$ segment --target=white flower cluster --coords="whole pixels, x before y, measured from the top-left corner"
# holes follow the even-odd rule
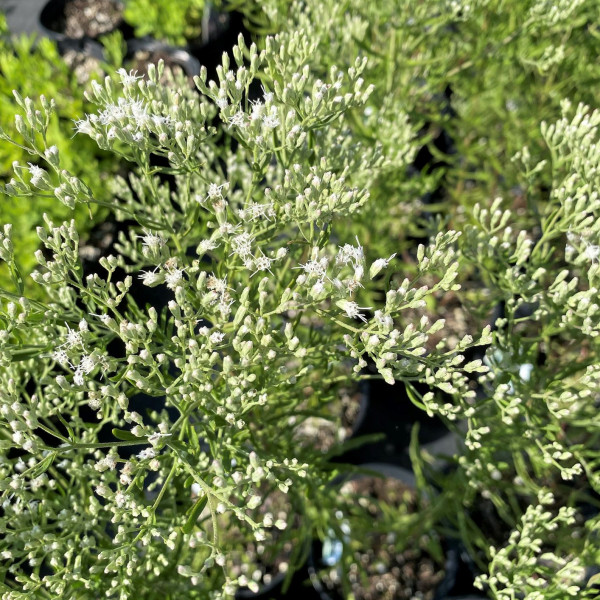
[[[512,533],[506,546],[493,552],[489,576],[479,576],[475,583],[482,590],[486,584],[500,600],[510,600],[516,593],[521,594],[528,600],[542,600],[550,593],[561,598],[578,597],[585,574],[585,568],[577,558],[562,556],[546,551],[542,552],[542,545],[546,539],[562,529],[568,530],[575,522],[575,509],[561,506],[557,512],[550,509],[555,500],[550,491],[541,491],[538,496],[538,504],[528,507],[517,530]],[[531,571],[531,564],[536,566],[535,575]]]
[[[554,190],[538,214],[519,215],[504,198],[447,215],[453,227],[411,244],[408,233],[387,239],[390,216],[414,205],[412,192],[396,202],[420,176],[401,173],[415,155],[422,116],[414,110],[421,92],[401,103],[393,91],[411,83],[377,51],[372,70],[362,56],[372,34],[362,4],[353,16],[334,0],[307,0],[295,26],[264,42],[263,51],[242,41],[223,59],[214,82],[202,71],[196,82],[200,95],[151,67],[147,79],[122,70],[88,92],[96,111],[77,121],[75,130],[136,165],[128,176],[114,178],[109,209],[128,226],[92,274],[83,276],[76,221],[56,226],[46,216],[32,280],[40,286],[42,299],[27,298],[8,225],[0,234],[0,258],[6,262],[17,292],[2,292],[0,314],[0,432],[1,556],[10,564],[1,584],[55,597],[134,597],[167,580],[173,597],[230,598],[241,584],[255,590],[268,581],[269,551],[275,545],[286,550],[279,571],[293,570],[303,550],[297,540],[311,526],[326,532],[331,467],[312,443],[297,445],[298,423],[307,415],[321,420],[331,416],[339,385],[379,375],[389,384],[402,381],[409,399],[431,416],[440,417],[465,438],[448,496],[463,508],[477,494],[505,509],[502,495],[508,485],[526,493],[539,486],[529,471],[550,482],[596,477],[594,418],[599,375],[595,359],[600,312],[595,296],[600,288],[600,147],[597,142],[598,112],[564,103],[562,119],[541,129],[553,159]],[[545,496],[526,515],[504,549],[494,551],[488,584],[503,599],[525,591],[532,600],[546,584],[565,596],[577,593],[578,561],[541,553],[540,536],[550,537],[573,524],[573,510],[561,508],[553,519]],[[42,99],[41,110],[17,96],[24,115],[15,119],[20,145],[34,157],[28,166],[14,165],[14,178],[1,189],[9,196],[48,196],[72,207],[96,202],[92,190],[62,167],[58,151],[45,143],[53,105]],[[460,294],[472,305],[473,329],[459,335],[452,320],[438,317]],[[447,22],[476,23],[486,2],[442,2],[452,10]],[[532,164],[529,150],[523,149],[515,161],[532,187],[549,163]],[[405,53],[405,40],[395,36],[396,18],[373,32],[392,31],[389,52]],[[380,104],[368,80],[375,73],[390,100]],[[495,302],[505,311],[492,328],[484,325]],[[551,27],[570,9],[549,10]],[[328,17],[310,22],[322,4],[328,7]],[[422,19],[428,3],[417,3],[414,19]],[[338,32],[329,31],[335,19],[348,25]],[[437,71],[428,53],[420,61]]]

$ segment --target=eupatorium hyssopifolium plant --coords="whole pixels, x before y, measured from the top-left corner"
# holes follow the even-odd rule
[[[391,266],[394,256],[374,257],[341,227],[369,201],[369,193],[359,185],[386,167],[388,159],[377,144],[360,142],[348,127],[349,116],[362,109],[372,90],[361,78],[366,62],[361,57],[343,71],[332,66],[326,79],[316,79],[306,65],[316,45],[301,31],[284,39],[269,38],[262,53],[240,41],[233,50],[234,66],[225,55],[216,82],[198,77],[199,94],[161,84],[161,65],[144,79],[121,70],[118,78],[93,83],[89,97],[98,109],[77,122],[77,130],[131,163],[130,177],[115,180],[110,210],[131,225],[111,254],[100,259],[100,272],[84,276],[79,257],[76,224],[47,221],[37,232],[44,248],[37,253],[39,268],[32,276],[52,300],[44,303],[25,298],[13,258],[10,225],[3,227],[0,255],[14,274],[14,289],[1,291],[0,378],[2,580],[2,599],[107,597],[180,598],[230,597],[240,584],[255,589],[265,578],[257,564],[239,564],[250,544],[267,557],[287,539],[295,542],[291,568],[300,560],[299,539],[324,529],[330,493],[326,489],[327,466],[321,453],[293,443],[297,423],[305,416],[325,414],[336,385],[358,377],[369,356],[385,380],[422,380],[456,397],[439,409],[451,418],[469,408],[476,393],[468,386],[467,372],[486,370],[479,360],[464,364],[461,353],[471,345],[490,343],[489,329],[427,353],[425,343],[444,323],[423,318],[400,329],[395,324],[399,313],[422,306],[433,292],[456,289],[458,232],[447,231],[417,250],[417,274],[389,290],[377,307],[362,300],[375,279]],[[15,117],[20,140],[4,139],[27,147],[44,165],[19,165],[3,191],[11,203],[24,196],[52,197],[68,206],[98,204],[94,190],[62,168],[59,154],[44,138],[54,104],[16,96],[23,113]],[[163,293],[166,306],[159,310],[134,294],[134,279]],[[280,507],[276,514],[259,510],[270,505]],[[258,80],[265,86],[252,98]]]
[[[482,568],[489,560],[489,573],[478,580],[480,586],[487,585],[497,600],[509,600],[522,594],[527,600],[556,599],[568,597],[597,597],[597,590],[586,586],[586,569],[600,565],[597,542],[600,524],[598,512],[600,437],[597,424],[599,367],[598,352],[599,308],[597,301],[600,246],[598,215],[600,203],[597,190],[600,159],[597,143],[600,114],[582,103],[575,108],[569,101],[562,101],[562,118],[554,123],[542,122],[540,130],[548,148],[554,183],[546,204],[534,217],[536,225],[526,230],[510,210],[503,210],[503,200],[497,197],[488,208],[476,205],[460,245],[463,267],[477,266],[487,293],[503,301],[504,315],[497,320],[494,341],[485,359],[491,370],[480,378],[481,390],[477,401],[468,413],[464,455],[457,457],[458,470],[442,484],[449,499],[456,498],[457,504],[448,507],[474,557],[482,558],[475,548],[484,550]],[[514,159],[521,167],[524,187],[536,189],[541,172],[548,161],[535,162],[525,148]],[[487,523],[466,518],[462,508],[481,505],[487,503]],[[493,529],[509,526],[506,535]],[[490,513],[496,522],[489,524]]]
[[[594,596],[594,590],[581,590],[583,567],[600,563],[593,551],[597,545],[597,519],[582,523],[581,512],[597,511],[597,113],[583,104],[575,110],[564,98],[594,103],[594,86],[589,83],[598,79],[598,38],[594,18],[599,4],[595,1],[548,3],[542,0],[454,2],[431,0],[413,2],[267,2],[274,27],[290,28],[287,18],[319,40],[320,51],[311,55],[311,67],[316,73],[326,73],[329,64],[346,64],[360,50],[369,56],[365,79],[378,84],[368,100],[363,118],[350,120],[350,127],[359,139],[377,139],[386,147],[411,148],[420,143],[408,127],[389,126],[407,116],[413,133],[422,126],[423,143],[444,127],[454,140],[454,155],[444,156],[446,219],[463,234],[458,242],[462,261],[457,280],[464,286],[456,296],[466,318],[492,312],[494,305],[504,306],[486,361],[492,370],[479,381],[479,401],[456,417],[466,417],[465,455],[460,457],[460,469],[443,484],[458,504],[447,503],[458,529],[476,557],[476,546],[484,550],[483,570],[491,559],[490,569],[500,580],[490,580],[492,593],[499,598],[512,598],[527,590],[530,598],[564,597],[568,593]],[[414,221],[414,202],[401,211],[413,184],[405,170],[380,171],[365,184],[372,195],[362,214],[369,214],[370,239],[382,254],[397,251],[407,218]],[[473,507],[482,498],[494,509],[507,539],[493,539],[466,517],[464,506]],[[546,555],[525,536],[509,543],[508,531],[534,523],[555,556]],[[547,530],[538,505],[548,507],[548,488],[554,495],[553,515],[563,506],[578,507],[575,524],[564,513]],[[453,293],[430,295],[426,312],[439,313]],[[512,572],[503,561],[491,557],[490,546],[507,545],[504,553],[494,555],[515,560]],[[445,412],[438,399],[426,398],[425,408],[434,415]],[[409,134],[402,146],[393,139],[393,132]],[[399,313],[397,324],[416,313]],[[449,96],[449,111],[437,99]]]
[[[538,125],[543,120],[554,122],[561,117],[560,102],[564,98],[594,106],[600,67],[595,59],[600,50],[597,22],[598,0],[548,2],[544,0],[478,0],[461,2],[453,0],[304,0],[297,2],[266,0],[258,4],[241,2],[240,10],[259,11],[269,16],[272,30],[305,29],[318,43],[319,50],[310,57],[311,68],[322,77],[331,65],[351,64],[358,52],[370,57],[364,79],[378,83],[367,103],[368,118],[351,120],[350,125],[357,135],[395,145],[394,137],[410,131],[399,123],[407,117],[413,131],[420,134],[411,144],[413,155],[418,146],[426,146],[433,155],[427,163],[427,151],[419,151],[414,165],[425,170],[418,176],[407,177],[406,169],[390,170],[370,188],[372,200],[366,210],[371,211],[370,230],[361,237],[381,246],[388,240],[401,240],[424,226],[417,218],[420,212],[441,213],[452,229],[463,229],[465,212],[477,202],[487,204],[498,195],[513,200],[524,220],[533,213],[535,204],[546,202],[546,191],[551,184],[550,168],[541,171],[537,186],[524,194],[518,167],[510,158],[526,145],[535,163],[543,158],[546,146]],[[437,188],[433,204],[422,204],[426,192]],[[383,209],[390,218],[384,220],[373,218]],[[434,172],[426,173],[433,162],[438,165]]]
[[[55,44],[49,39],[36,40],[34,36],[9,36],[4,16],[0,14],[0,127],[11,133],[15,132],[13,119],[18,107],[12,94],[14,88],[25,96],[37,97],[43,95],[56,98],[57,103],[56,112],[49,125],[48,136],[62,152],[62,165],[98,189],[99,199],[105,199],[104,188],[97,184],[116,170],[117,164],[112,156],[99,150],[91,140],[81,137],[75,139],[67,124],[86,108],[81,86],[60,55]],[[0,208],[0,221],[13,224],[13,237],[15,244],[15,260],[25,276],[37,265],[33,253],[39,246],[39,241],[34,228],[42,223],[42,213],[46,212],[54,219],[66,219],[75,216],[80,220],[80,235],[86,236],[94,222],[89,216],[89,210],[81,205],[72,210],[50,198],[37,198],[35,204],[31,198],[18,203],[3,202]],[[4,183],[10,179],[14,160],[21,163],[36,162],[36,157],[29,154],[27,150],[17,145],[3,143],[0,149],[0,178]],[[10,279],[5,265],[0,265],[0,285],[7,286]],[[34,287],[28,279],[26,285],[28,293],[32,293]]]
[[[203,18],[206,10],[210,7],[210,3],[203,0],[171,0],[167,2],[163,0],[126,0],[123,17],[135,30],[136,36],[140,37],[148,35],[172,44],[181,45],[200,36]]]

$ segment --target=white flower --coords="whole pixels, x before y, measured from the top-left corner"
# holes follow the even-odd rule
[[[178,286],[181,281],[183,281],[183,277],[184,269],[174,268],[169,270],[165,276],[165,281],[168,288],[174,290]]]
[[[346,244],[342,247],[340,247],[338,253],[336,257],[336,264],[347,264],[352,263],[355,267],[359,264],[363,262],[364,258],[364,254],[363,249],[359,242],[357,237],[357,247],[353,246],[350,244]]]
[[[207,199],[214,200],[223,198],[222,191],[226,184],[217,185],[216,183],[210,183],[208,187],[207,194]]]
[[[277,111],[276,107],[272,107],[270,114],[263,116],[262,121],[263,126],[267,129],[274,129],[278,127],[280,123],[280,121],[277,115]]]
[[[90,316],[94,316],[98,318],[103,324],[107,325],[111,320],[112,319],[110,315],[106,314],[96,314],[90,313]]]
[[[239,229],[240,225],[234,225],[228,222],[224,222],[219,226],[218,231],[221,236],[224,237],[228,236],[234,233]],[[216,207],[217,202],[214,206]]]
[[[209,339],[212,344],[217,344],[223,341],[225,334],[222,332],[214,332],[210,335]]]
[[[124,68],[121,68],[116,71],[119,75],[124,86],[129,86],[134,84],[138,79],[142,79],[142,76],[137,76],[137,71],[130,70],[128,74]]]
[[[578,239],[578,235],[571,230],[568,230],[566,234],[568,240],[573,244],[577,243]]]
[[[264,87],[265,86],[261,86],[263,93],[263,97],[265,104],[269,104],[273,101],[274,95],[272,92],[267,92]]]
[[[379,324],[386,330],[391,330],[393,327],[393,318],[388,314],[383,313],[381,310],[377,310],[374,315],[377,322]]]
[[[162,280],[162,274],[157,273],[156,269],[153,271],[141,271],[138,277],[142,281],[143,285],[152,286],[158,283]]]
[[[231,312],[231,307],[233,303],[233,300],[230,300],[228,296],[223,296],[221,300],[218,304],[217,307],[221,315],[224,319],[228,317]]]
[[[76,133],[82,133],[91,136],[94,134],[94,130],[91,125],[90,121],[87,118],[75,121],[74,120],[75,125]]]
[[[227,202],[224,198],[216,198],[218,199],[213,200],[213,207],[216,213],[221,213],[225,212],[228,203]],[[223,224],[226,225],[230,225],[228,224]]]
[[[126,116],[125,107],[125,99],[120,97],[117,104],[108,104],[105,110],[101,111],[98,115],[99,120],[102,125],[109,125],[121,122]]]
[[[166,125],[170,124],[170,117],[166,117],[161,115],[151,115],[151,119],[153,123],[156,127],[158,127],[162,125]]]
[[[52,145],[44,153],[46,158],[51,162],[59,156],[59,152],[58,149],[56,145]]]
[[[112,455],[108,455],[97,462],[94,467],[97,471],[102,472],[106,470],[114,470],[116,467],[116,460]]]
[[[360,312],[360,310],[368,310],[372,307],[359,307],[357,303],[353,301],[342,300],[337,302],[338,306],[344,310],[346,314],[349,318],[356,318],[366,322],[366,318]]]
[[[82,371],[83,373],[88,374],[92,372],[95,367],[97,363],[96,359],[91,355],[84,355],[81,359],[78,369]]]
[[[600,246],[590,244],[586,246],[585,251],[585,257],[594,262],[597,260],[600,255]]]
[[[81,386],[83,385],[85,380],[84,375],[91,373],[97,364],[97,359],[92,355],[83,355],[80,360],[80,362],[75,371],[73,379],[75,384]]]
[[[246,123],[245,118],[246,116],[244,112],[240,111],[236,112],[233,116],[229,118],[229,124],[232,126],[240,127],[244,127]]]
[[[239,211],[239,216],[243,219],[248,218],[251,220],[253,220],[265,218],[269,221],[269,217],[273,217],[275,214],[272,203],[262,204],[254,202],[250,202],[244,209]]]
[[[326,271],[328,262],[326,257],[322,257],[321,259],[317,260],[311,260],[298,268],[302,268],[307,275],[312,275],[319,279],[322,279],[326,277]]]
[[[143,450],[137,455],[137,459],[142,460],[153,459],[156,455],[155,449],[151,448],[147,448]]]
[[[274,261],[263,254],[260,256],[254,257],[254,264],[255,270],[252,276],[260,271],[268,271],[272,273],[270,270],[270,264]]]
[[[266,539],[266,535],[264,531],[265,530],[257,529],[256,529],[254,533],[255,536],[255,540],[260,542],[261,541],[265,541]]]
[[[355,268],[353,277],[357,284],[361,287],[364,287],[359,283],[362,278],[363,278],[364,274],[364,267],[361,265],[357,265]]]
[[[325,286],[323,280],[319,280],[312,286],[311,291],[311,295],[315,298],[317,298],[322,295],[325,291]]]
[[[96,494],[97,494],[102,497],[107,497],[110,493],[110,488],[108,488],[105,484],[101,483],[96,486],[95,490]]]
[[[143,246],[151,250],[157,250],[161,248],[165,245],[166,241],[160,234],[155,234],[151,232],[145,232],[145,235],[141,236],[137,236],[143,241]]]
[[[208,289],[222,295],[222,294],[226,293],[228,289],[227,284],[227,278],[220,279],[212,275],[207,278],[206,284]]]
[[[31,490],[35,492],[36,491],[48,482],[48,477],[46,473],[42,473],[42,474],[35,478],[31,480]]]
[[[388,259],[380,258],[373,262],[370,268],[369,275],[371,279],[377,275],[381,270],[387,268],[390,261],[394,258],[396,254],[394,252]]]
[[[42,182],[44,178],[47,174],[44,169],[32,163],[28,163],[29,167],[29,172],[31,176],[31,184],[37,187],[39,186],[40,182]]]
[[[64,366],[64,365],[68,364],[69,360],[66,351],[63,349],[57,349],[52,355],[53,360],[58,363]]]
[[[250,117],[251,122],[255,122],[261,119],[264,111],[263,110],[264,106],[261,101],[252,101],[252,108],[251,112]]]
[[[252,510],[258,507],[262,502],[262,497],[257,495],[254,495],[250,497],[250,498],[247,502],[247,508],[251,510]]]
[[[114,495],[116,505],[120,508],[124,506],[128,500],[128,496],[122,491],[120,490],[116,492],[115,497]]]
[[[197,254],[202,255],[212,250],[217,249],[218,245],[215,241],[211,240],[203,240],[198,244],[197,249]]]
[[[139,128],[147,128],[150,124],[151,120],[147,105],[141,100],[135,102],[131,102],[128,106],[131,117],[135,122],[136,126]]]
[[[70,329],[69,325],[67,323],[66,326],[68,331],[66,340],[65,345],[70,349],[76,346],[83,346],[83,342],[82,337],[79,331],[74,330]]]
[[[251,253],[251,245],[254,239],[253,236],[246,232],[244,232],[239,234],[231,239],[231,245],[234,253],[238,254],[242,259],[248,257]]]

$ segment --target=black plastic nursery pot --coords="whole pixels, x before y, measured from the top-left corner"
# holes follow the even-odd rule
[[[210,7],[206,12],[202,24],[202,30],[199,36],[195,39],[188,40],[183,48],[205,68],[209,79],[216,79],[216,70],[222,63],[222,57],[225,52],[232,58],[232,48],[237,44],[239,36],[242,35],[248,47],[252,41],[250,34],[244,24],[244,18],[242,14],[234,11],[228,12],[222,12]],[[256,92],[256,100],[260,94],[260,87],[257,83],[251,86],[251,95]]]
[[[133,38],[127,41],[127,53],[126,60],[132,63],[133,69],[143,73],[146,67],[150,63],[157,63],[162,59],[167,67],[172,68],[180,68],[190,80],[195,76],[200,74],[200,62],[189,52],[185,49],[180,47],[172,46],[155,39],[147,37],[148,38]]]
[[[351,585],[353,597],[359,598],[384,597],[391,600],[402,600],[418,597],[424,600],[446,600],[455,585],[459,567],[458,548],[452,543],[443,543],[444,561],[443,567],[425,550],[406,547],[398,554],[389,551],[395,542],[395,531],[386,534],[380,533],[369,538],[358,551],[354,548],[354,559],[367,570],[367,578],[361,578],[356,563],[352,563],[347,574],[347,584]],[[345,539],[333,536],[312,545],[308,568],[311,581],[321,600],[344,600],[346,596],[342,582],[341,562],[350,545],[350,525],[342,520],[341,530],[349,536]],[[364,464],[359,467],[378,475],[373,476],[363,473],[339,479],[336,485],[342,487],[354,485],[354,492],[360,491],[359,505],[365,507],[369,497],[381,498],[378,494],[389,495],[389,499],[401,498],[403,503],[406,493],[415,497],[416,481],[412,472],[394,465],[380,464]],[[387,564],[384,557],[390,559]]]
[[[412,403],[403,382],[399,381],[392,386],[379,379],[364,381],[364,393],[368,400],[365,406],[364,414],[353,432],[353,437],[381,435],[379,440],[369,442],[349,450],[339,457],[339,461],[355,464],[367,462],[375,463],[379,462],[396,464],[407,469],[413,468],[408,451],[412,430],[416,424],[419,428],[418,438],[421,449],[433,455],[452,456],[459,448],[459,439],[454,433],[450,432],[442,420],[436,417],[430,417],[421,409]],[[418,386],[421,392],[428,391],[424,386]]]
[[[122,19],[122,1],[116,0],[41,0],[37,15],[37,30],[41,35],[50,39],[56,43],[61,54],[74,53],[79,56],[90,57],[98,61],[105,60],[104,48],[99,40],[100,37],[118,30],[122,32],[125,38],[131,35],[131,30]]]
[[[331,456],[336,456],[345,462],[344,445],[356,437],[364,422],[369,410],[369,402],[368,387],[362,383],[358,385],[352,384],[340,391],[337,401],[333,402],[329,418],[310,416],[300,419],[296,416],[289,417],[295,426],[295,439],[300,446],[309,446]]]
[[[40,27],[46,36],[61,42],[66,40],[97,39],[102,36],[118,30],[122,31],[125,37],[129,37],[133,31],[127,26],[122,17],[123,7],[121,0],[48,0],[41,9],[39,15]]]
[[[236,20],[230,12],[224,12],[217,9],[213,6],[211,2],[206,2],[202,19],[200,34],[196,38],[188,40],[187,47],[193,53],[200,52],[208,46],[217,42],[232,29],[232,21]]]

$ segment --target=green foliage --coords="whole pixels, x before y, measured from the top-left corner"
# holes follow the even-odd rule
[[[478,581],[496,600],[594,598],[584,573],[598,562],[599,518],[586,519],[586,509],[597,510],[600,490],[600,436],[597,413],[600,372],[600,164],[599,113],[591,103],[598,74],[597,1],[417,0],[386,2],[314,0],[292,3],[271,0],[247,7],[249,21],[280,33],[248,48],[241,39],[210,82],[203,70],[193,93],[181,77],[163,77],[162,64],[144,79],[123,70],[90,88],[94,110],[76,122],[77,133],[129,163],[128,172],[113,180],[109,199],[97,194],[103,184],[64,168],[63,156],[48,145],[56,106],[17,96],[16,134],[1,137],[37,160],[21,160],[2,192],[11,200],[49,198],[68,207],[109,207],[116,219],[133,222],[97,275],[82,279],[77,222],[45,222],[36,232],[44,248],[30,277],[53,301],[37,302],[26,297],[24,275],[14,256],[14,229],[7,225],[0,236],[0,258],[7,264],[12,285],[0,310],[0,432],[25,458],[7,454],[1,464],[3,556],[18,564],[4,579],[5,600],[42,597],[45,592],[74,600],[82,587],[123,599],[141,591],[148,598],[230,598],[241,584],[256,589],[266,573],[259,561],[243,558],[250,544],[264,543],[267,557],[288,546],[290,571],[300,564],[305,547],[297,540],[331,535],[336,494],[326,484],[334,467],[310,444],[298,443],[298,430],[307,418],[329,418],[338,385],[362,379],[368,360],[387,383],[403,382],[414,405],[444,421],[460,440],[448,476],[432,470],[435,461],[413,443],[411,453],[421,486],[435,481],[441,491],[428,512],[402,519],[411,530],[445,523],[442,533],[459,536],[485,573]],[[134,298],[133,277],[166,295],[164,311]],[[424,145],[442,165],[435,173],[410,167]],[[139,393],[164,399],[166,410],[133,410]],[[356,533],[372,527],[359,512],[344,506],[338,532],[346,514],[356,519]],[[434,146],[443,129],[454,139],[454,151]],[[45,547],[29,534],[32,522],[44,532]],[[441,185],[436,205],[418,200]],[[490,314],[500,305],[503,313],[490,330]],[[100,442],[101,430],[114,432],[110,442]],[[87,421],[80,416],[84,405],[95,414]],[[111,56],[120,56],[116,37]],[[400,515],[389,508],[390,524]]]
[[[105,35],[100,38],[104,51],[106,66],[105,65],[106,70],[116,70],[124,65],[125,59],[127,52],[127,45],[122,32],[119,30],[115,30],[115,31]]]
[[[358,54],[369,58],[362,77],[377,84],[364,112],[353,112],[348,129],[364,143],[381,143],[386,160],[397,152],[401,160],[363,183],[371,197],[362,212],[364,226],[354,218],[348,227],[381,257],[395,253],[404,261],[394,281],[402,291],[407,273],[418,275],[410,236],[420,236],[415,225],[422,214],[438,213],[439,220],[424,226],[425,234],[436,235],[438,227],[450,226],[460,234],[456,255],[458,292],[429,295],[426,305],[400,313],[396,322],[412,327],[419,316],[448,317],[445,330],[459,324],[443,306],[450,302],[459,307],[465,333],[479,331],[500,302],[506,309],[483,365],[474,362],[467,370],[490,369],[489,373],[472,377],[479,385],[479,398],[461,409],[451,378],[443,369],[427,374],[427,382],[455,396],[453,401],[432,392],[413,398],[428,413],[462,421],[468,432],[457,429],[466,444],[458,472],[442,484],[450,499],[449,510],[467,545],[483,549],[482,568],[491,557],[490,544],[500,544],[463,515],[463,507],[489,502],[506,530],[518,528],[526,505],[537,505],[537,495],[548,486],[559,496],[558,507],[589,502],[589,488],[598,491],[598,452],[600,440],[592,419],[596,409],[598,363],[596,277],[598,259],[596,178],[597,116],[593,109],[600,72],[597,60],[599,37],[594,23],[598,8],[596,0],[558,3],[484,0],[466,3],[435,0],[400,2],[324,2],[308,0],[291,5],[274,0],[263,5],[267,26],[288,36],[299,29],[315,44],[304,49],[313,73],[324,77],[331,65],[344,64]],[[567,567],[571,557],[582,553],[578,542],[568,543],[568,525],[548,543],[558,544],[565,570],[537,583],[548,586],[548,598],[567,593],[561,583],[581,584],[581,569]],[[405,167],[424,143],[442,166],[436,179],[410,176]],[[415,198],[439,183],[443,187],[438,205],[420,205]],[[495,592],[497,598],[515,597],[524,579],[516,578]],[[444,129],[454,141],[451,154],[436,148],[431,142]],[[577,521],[577,534],[592,546],[595,533]],[[533,552],[528,565],[543,564],[546,559]],[[527,598],[546,598],[544,588]],[[581,560],[595,564],[589,552]],[[389,278],[381,278],[382,290]]]
[[[556,537],[557,530],[561,532],[563,540],[567,531],[576,524],[576,510],[571,507],[561,507],[557,510],[550,510],[555,500],[551,492],[540,492],[537,503],[528,507],[521,520],[518,527],[511,535],[507,545],[498,551],[493,549],[489,576],[479,576],[475,584],[482,589],[488,584],[495,599],[502,600],[512,600],[516,589],[528,600],[561,600],[571,597],[578,598],[590,596],[581,590],[577,583],[585,578],[585,567],[582,563],[582,544],[576,544],[580,552],[566,558],[560,555],[565,549],[559,548],[559,555],[547,550],[543,552],[543,544]],[[530,572],[532,562],[537,566],[535,573]]]
[[[251,545],[264,542],[267,556],[287,547],[290,572],[299,566],[312,531],[326,531],[335,500],[326,485],[333,467],[313,444],[297,444],[297,431],[306,417],[329,417],[334,388],[358,378],[368,355],[384,379],[421,380],[462,397],[462,411],[473,396],[459,352],[489,341],[489,331],[428,353],[424,344],[444,324],[423,318],[410,328],[395,328],[395,319],[406,309],[421,306],[432,293],[455,289],[457,232],[444,232],[417,252],[417,275],[367,309],[362,299],[377,275],[389,269],[393,256],[373,258],[357,240],[343,244],[344,224],[368,202],[369,192],[360,185],[387,167],[380,150],[348,135],[348,119],[354,109],[362,110],[373,89],[362,80],[367,61],[358,57],[350,67],[332,68],[324,82],[303,65],[311,39],[300,33],[267,40],[265,53],[245,46],[241,35],[231,61],[226,54],[213,82],[204,71],[196,81],[200,95],[187,88],[182,77],[163,85],[162,65],[150,69],[147,81],[120,69],[119,81],[92,82],[90,97],[98,108],[76,123],[78,132],[132,163],[128,178],[116,178],[110,206],[116,217],[136,222],[119,240],[117,254],[101,259],[102,273],[83,279],[78,252],[79,239],[75,221],[57,226],[49,219],[36,231],[46,251],[35,254],[40,267],[31,275],[53,301],[37,304],[10,294],[2,308],[3,329],[0,378],[10,386],[2,396],[2,430],[36,465],[14,484],[0,484],[3,499],[9,497],[0,526],[16,563],[32,549],[20,531],[33,514],[10,507],[30,502],[44,487],[44,517],[50,523],[72,514],[67,543],[77,545],[76,557],[59,549],[65,544],[48,531],[57,549],[29,558],[37,568],[49,564],[49,572],[39,580],[18,567],[7,579],[9,588],[35,593],[40,586],[65,598],[76,598],[81,582],[97,595],[160,597],[230,597],[238,586],[257,588],[265,573],[260,558],[250,562],[251,582],[237,563]],[[20,140],[4,137],[38,155],[46,168],[15,166],[15,179],[2,190],[12,197],[52,194],[63,204],[104,205],[88,185],[64,169],[45,143],[54,106],[16,97],[21,109],[15,120]],[[163,311],[132,298],[133,277],[171,297]],[[139,393],[164,398],[165,410],[140,413],[130,408]],[[20,283],[12,255],[11,230],[7,225],[0,240],[0,257],[14,269],[16,289]],[[262,99],[249,102],[250,89],[265,75]],[[90,422],[79,417],[77,407],[83,402],[95,413]],[[264,513],[277,494],[284,496],[282,510]],[[121,343],[126,356],[112,356],[109,342]],[[119,454],[132,445],[143,446],[126,460]],[[100,430],[112,430],[115,440],[101,443]],[[109,522],[119,523],[115,539],[105,533]],[[10,482],[14,467],[8,458],[4,482]],[[418,279],[439,278],[430,288]],[[25,397],[35,410],[20,410]],[[164,166],[154,166],[154,157],[163,157]]]
[[[369,58],[364,80],[378,83],[364,115],[356,114],[350,126],[359,136],[400,148],[407,163],[424,144],[441,166],[433,177],[409,175],[396,161],[379,181],[368,183],[373,197],[368,222],[376,224],[379,230],[366,232],[368,243],[390,240],[389,248],[379,248],[380,255],[396,252],[406,237],[436,234],[435,227],[423,221],[422,216],[438,213],[454,229],[462,228],[464,209],[498,196],[516,199],[522,210],[531,209],[534,200],[544,202],[544,191],[551,186],[551,174],[547,168],[538,179],[538,190],[525,207],[520,176],[512,157],[526,145],[535,163],[546,153],[538,123],[560,119],[560,102],[564,97],[593,106],[600,70],[596,57],[600,49],[600,39],[594,20],[599,6],[596,0],[553,4],[552,17],[547,14],[548,3],[542,0],[480,0],[467,3],[447,0],[408,0],[365,2],[358,0],[307,0],[292,3],[279,0],[267,0],[258,7],[249,2],[236,7],[252,16],[257,9],[265,17],[269,31],[307,31],[315,45],[309,60],[314,73],[324,76],[331,65],[345,64],[358,54]],[[439,185],[443,188],[435,204],[422,205],[425,194]],[[453,140],[453,148],[436,147],[432,142],[444,131]],[[388,136],[403,136],[405,144],[399,144]],[[383,210],[390,218],[377,217]]]
[[[127,23],[134,27],[136,36],[141,37],[149,35],[160,40],[164,40],[174,45],[184,45],[189,41],[199,37],[202,29],[202,22],[206,9],[211,6],[204,0],[126,0],[125,4],[124,17]]]
[[[109,173],[115,170],[114,160],[88,140],[80,137],[74,138],[73,122],[85,109],[82,85],[76,79],[59,54],[56,47],[50,40],[24,36],[14,38],[8,36],[3,22],[3,34],[0,38],[0,127],[10,135],[16,133],[13,116],[18,107],[13,95],[13,89],[25,96],[38,97],[42,94],[56,99],[56,113],[48,126],[48,135],[60,152],[61,162],[66,169],[81,176],[95,187],[99,198],[105,199],[110,195],[106,186]],[[33,254],[40,244],[34,229],[42,223],[42,214],[46,213],[56,219],[76,218],[81,227],[81,233],[84,237],[93,225],[88,208],[80,207],[73,210],[57,202],[54,197],[21,198],[17,199],[4,196],[0,198],[0,220],[12,223],[15,248],[15,259],[25,275],[29,274],[35,265]],[[13,162],[25,164],[29,162],[37,163],[39,158],[29,153],[26,148],[4,143],[0,147],[0,179],[6,181],[10,178]],[[5,265],[0,265],[0,282],[5,287],[9,287],[8,272]],[[93,214],[97,215],[98,211],[94,209]]]

